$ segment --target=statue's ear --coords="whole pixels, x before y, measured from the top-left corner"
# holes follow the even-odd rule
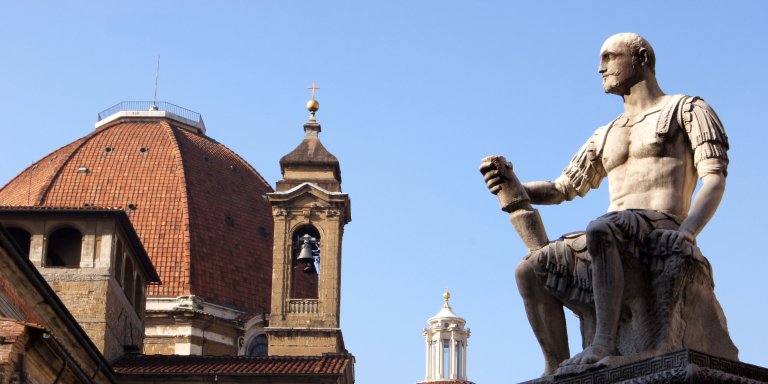
[[[646,48],[640,48],[637,53],[638,61],[639,62],[641,66],[646,66],[648,63],[648,52]]]

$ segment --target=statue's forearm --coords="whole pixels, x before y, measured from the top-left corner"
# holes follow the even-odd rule
[[[714,214],[722,198],[725,187],[725,176],[721,173],[715,173],[713,174],[708,174],[702,177],[702,187],[696,195],[694,199],[687,218],[683,222],[679,230],[693,236],[697,236]]]
[[[559,204],[566,200],[566,196],[557,188],[555,183],[551,181],[534,181],[525,183],[524,182],[523,186],[531,200],[531,203],[541,205],[546,205]]]

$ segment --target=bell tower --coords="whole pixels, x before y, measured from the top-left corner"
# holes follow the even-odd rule
[[[306,104],[311,116],[304,126],[305,138],[295,149],[280,160],[282,179],[277,182],[276,191],[267,195],[272,208],[274,223],[273,265],[271,311],[269,325],[266,329],[269,355],[302,356],[346,352],[340,327],[340,296],[342,240],[344,227],[350,220],[350,201],[347,194],[341,192],[341,178],[338,160],[323,146],[318,137],[322,127],[316,121],[315,114],[320,107],[314,95],[317,88],[312,84],[312,99]]]

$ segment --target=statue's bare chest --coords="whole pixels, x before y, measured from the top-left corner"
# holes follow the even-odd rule
[[[604,169],[608,172],[633,160],[668,157],[674,150],[674,140],[669,140],[678,132],[671,130],[663,136],[657,134],[657,127],[660,114],[658,110],[632,119],[621,117],[614,122],[611,128],[607,130],[602,151],[602,160]]]

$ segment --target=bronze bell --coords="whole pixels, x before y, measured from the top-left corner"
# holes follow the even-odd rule
[[[298,263],[306,264],[310,264],[314,263],[314,258],[309,241],[305,241],[302,245],[301,251],[299,256],[297,259]]]

